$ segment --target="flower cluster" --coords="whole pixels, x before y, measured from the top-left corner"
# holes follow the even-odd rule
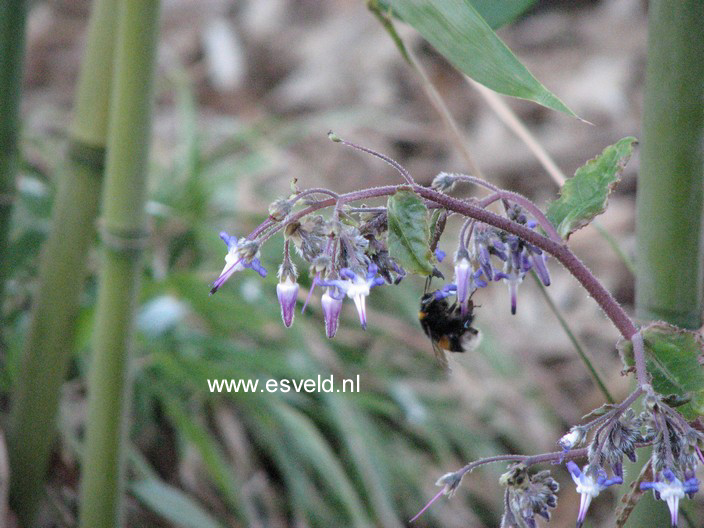
[[[324,295],[330,299],[323,307],[326,325],[327,336],[331,338],[335,335],[340,308],[344,296],[352,299],[358,312],[361,326],[366,329],[367,324],[366,309],[366,298],[373,287],[384,284],[384,279],[378,276],[378,265],[370,263],[366,273],[356,273],[348,268],[340,268],[339,273],[341,279],[319,280],[318,284],[328,289]]]
[[[502,280],[508,285],[512,315],[517,311],[517,293],[518,287],[528,272],[534,270],[545,286],[550,285],[550,277],[546,264],[546,256],[544,252],[517,236],[489,226],[474,224],[467,244],[461,236],[459,247],[455,255],[455,278],[457,286],[457,301],[465,314],[469,298],[476,289],[486,287],[488,282]],[[521,225],[531,228],[537,227],[537,222],[529,219],[519,205],[511,205],[506,208],[508,218]],[[498,267],[496,261],[501,262]]]
[[[502,527],[511,528],[537,528],[535,517],[536,514],[548,521],[550,520],[550,509],[555,508],[557,504],[557,494],[560,485],[550,476],[550,471],[546,470],[530,475],[526,466],[522,464],[516,464],[500,477],[500,483],[506,487],[505,496],[505,509],[502,521]]]
[[[292,326],[299,289],[296,269],[291,261],[290,246],[309,266],[312,283],[308,299],[316,287],[323,288],[321,302],[327,337],[333,337],[337,332],[343,299],[347,297],[353,301],[363,328],[367,327],[366,298],[374,287],[387,283],[396,285],[407,273],[390,254],[387,245],[388,219],[386,208],[349,207],[332,191],[317,189],[302,192],[297,189],[290,197],[276,199],[269,207],[269,219],[251,235],[240,239],[223,232],[221,236],[228,248],[224,270],[212,285],[211,295],[236,272],[251,268],[265,277],[266,273],[260,262],[259,248],[274,232],[283,231],[285,239],[284,258],[279,269],[277,291],[283,321],[286,327]],[[509,285],[512,313],[516,313],[516,292],[526,273],[534,269],[545,285],[550,284],[545,255],[540,249],[509,233],[483,224],[472,222],[467,237],[463,228],[454,260],[454,282],[445,284],[437,291],[439,296],[455,295],[462,317],[468,316],[471,295],[479,288],[483,288],[493,281],[503,281]],[[319,214],[298,214],[297,204],[316,210],[320,194],[337,197],[333,213],[329,219]],[[534,229],[538,222],[529,218],[519,205],[506,203],[506,216],[515,223]],[[441,227],[433,234],[431,245],[438,263],[444,259],[445,252],[434,247],[443,231],[445,216]],[[445,175],[455,181],[463,175]],[[433,276],[444,276],[435,268]]]
[[[299,221],[284,222],[293,209],[294,197],[288,200],[278,199],[270,207],[270,222],[275,224],[282,222],[286,241],[283,261],[278,272],[279,282],[276,289],[283,321],[286,327],[290,327],[293,323],[299,288],[297,281],[298,275],[289,251],[291,244],[302,259],[308,262],[313,280],[311,291],[317,286],[324,288],[321,300],[327,336],[331,338],[336,334],[343,300],[346,296],[353,301],[363,328],[367,327],[366,300],[372,288],[388,282],[396,282],[405,275],[405,271],[389,256],[387,248],[379,235],[385,230],[386,221],[385,214],[360,212],[355,223],[340,221],[337,214],[330,221],[319,215],[310,215]],[[265,277],[266,273],[260,262],[259,243],[247,238],[238,239],[223,232],[221,236],[228,248],[225,268],[213,284],[211,294],[216,292],[234,273],[246,269],[253,269]],[[348,221],[353,215],[347,215]]]
[[[609,486],[623,483],[623,457],[636,462],[636,449],[640,446],[653,445],[650,464],[656,477],[655,482],[641,482],[641,490],[653,490],[657,499],[665,501],[670,509],[672,526],[677,526],[679,500],[686,496],[690,497],[698,491],[699,482],[695,477],[695,471],[699,463],[704,461],[699,445],[704,443],[704,435],[690,426],[686,420],[654,394],[646,396],[646,410],[639,414],[627,406],[608,406],[609,410],[586,425],[573,427],[570,432],[560,439],[559,444],[563,449],[562,459],[585,439],[589,429],[597,429],[586,451],[588,463],[582,470],[571,460],[567,462],[567,468],[572,476],[581,499],[577,522],[579,528],[584,521],[591,501]],[[605,466],[611,469],[613,476],[609,478]]]

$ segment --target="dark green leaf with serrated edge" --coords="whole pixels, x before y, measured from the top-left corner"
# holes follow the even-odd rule
[[[535,4],[537,0],[470,0],[471,4],[492,29],[497,29],[513,21]],[[389,0],[379,0],[378,5],[383,10],[389,10]]]
[[[499,38],[468,0],[447,0],[440,2],[429,0],[389,0],[392,9],[407,23],[413,27],[456,68],[476,81],[499,93],[533,101],[546,107],[576,117],[568,107],[538,81]]]
[[[433,271],[432,256],[429,247],[429,230],[427,209],[419,196],[412,192],[402,190],[389,197],[387,205],[388,225],[388,248],[390,254],[406,271],[423,275],[428,275]]]
[[[568,238],[570,234],[588,224],[598,215],[604,212],[607,205],[609,194],[619,180],[622,171],[632,154],[633,148],[637,141],[635,137],[627,137],[608,147],[597,157],[589,161],[577,170],[574,176],[565,182],[560,192],[560,197],[548,205],[546,216],[563,238]]]
[[[646,353],[646,367],[651,376],[654,389],[661,395],[676,395],[682,398],[692,398],[689,402],[678,408],[688,420],[704,414],[704,368],[701,363],[704,350],[704,342],[700,334],[682,329],[664,322],[654,322],[642,329]],[[618,345],[624,365],[629,368],[634,366],[633,349],[630,341],[621,340]]]

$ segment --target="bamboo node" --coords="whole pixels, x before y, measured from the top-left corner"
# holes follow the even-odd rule
[[[105,167],[106,149],[104,146],[94,146],[73,138],[68,145],[68,157],[75,163],[96,169],[99,174],[103,173]]]
[[[99,222],[98,229],[102,243],[108,249],[118,252],[140,252],[146,248],[149,238],[149,234],[147,230],[140,228],[134,228],[128,229],[106,226],[103,222]]]

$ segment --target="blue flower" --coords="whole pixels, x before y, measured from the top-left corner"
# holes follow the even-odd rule
[[[215,281],[210,291],[211,295],[215,293],[235,272],[244,270],[246,268],[252,269],[260,274],[260,276],[265,277],[267,273],[261,264],[259,258],[259,248],[256,242],[243,238],[238,240],[236,236],[232,236],[223,231],[220,236],[227,246],[228,252],[225,257],[225,266],[219,277]]]
[[[580,503],[580,507],[576,523],[577,528],[580,528],[584,522],[587,511],[593,499],[599,495],[601,491],[614,484],[621,484],[624,480],[620,477],[615,477],[608,480],[603,468],[595,469],[585,465],[582,472],[574,461],[568,461],[566,465],[576,485],[576,490],[581,496]]]
[[[641,490],[653,489],[657,499],[666,501],[671,514],[671,526],[676,528],[678,520],[678,513],[679,501],[686,495],[691,496],[698,491],[699,485],[699,481],[695,478],[693,474],[686,479],[684,483],[676,477],[677,476],[668,467],[659,474],[658,479],[654,482],[643,482],[639,485]]]
[[[331,297],[341,299],[344,294],[353,300],[357,309],[362,327],[366,329],[367,324],[366,309],[366,297],[369,295],[371,288],[384,284],[384,281],[382,277],[377,276],[378,270],[376,264],[369,264],[367,274],[356,274],[348,268],[344,268],[340,269],[339,273],[342,279],[319,281],[322,286],[333,288],[340,293],[333,293]]]
[[[455,256],[455,278],[457,294],[457,301],[460,306],[462,315],[466,315],[468,312],[469,299],[475,290],[480,287],[486,287],[487,283],[481,277],[484,273],[482,269],[474,270],[470,262],[468,252],[464,249],[459,249]]]

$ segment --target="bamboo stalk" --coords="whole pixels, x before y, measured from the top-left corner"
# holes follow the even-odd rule
[[[91,14],[85,55],[79,79],[67,161],[60,175],[51,228],[41,259],[38,288],[34,301],[29,329],[24,348],[18,381],[14,389],[8,439],[11,468],[11,502],[23,526],[31,526],[41,497],[47,464],[54,436],[61,385],[65,377],[74,342],[80,295],[86,268],[87,254],[94,237],[102,181],[112,69],[117,0],[96,0]]]
[[[120,5],[113,94],[112,99],[101,232],[104,246],[95,326],[94,353],[89,376],[88,417],[81,489],[80,526],[84,528],[121,527],[121,497],[124,487],[125,436],[128,422],[130,378],[130,352],[142,263],[141,254],[146,238],[146,171],[150,130],[151,88],[157,43],[159,0],[123,0]]]
[[[18,156],[18,141],[20,122],[20,106],[27,6],[25,0],[7,0],[0,3],[0,318],[4,297],[4,285],[9,265],[6,259],[12,209],[15,193],[15,184]]]
[[[649,36],[642,138],[641,163],[637,199],[637,244],[636,313],[642,320],[663,320],[687,328],[700,328],[702,321],[703,257],[701,235],[704,155],[702,149],[704,133],[704,4],[699,0],[683,0],[679,2],[651,0],[649,12]]]
[[[683,327],[697,328],[701,325],[702,302],[702,250],[701,237],[704,118],[704,64],[701,59],[704,54],[704,4],[699,0],[683,0],[679,2],[651,0],[649,7],[648,48],[642,136],[641,162],[636,201],[636,316],[643,320],[664,320]],[[629,526],[664,526],[670,521],[667,509],[647,496],[632,513]]]

